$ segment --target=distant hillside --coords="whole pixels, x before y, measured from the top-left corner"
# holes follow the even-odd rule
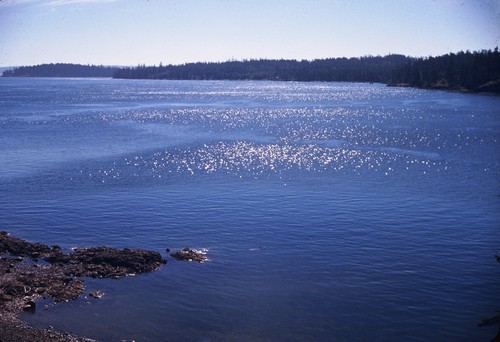
[[[111,78],[115,72],[119,70],[119,67],[109,67],[90,65],[71,64],[59,63],[57,64],[45,64],[33,66],[27,66],[17,67],[3,72],[3,77],[104,77]]]

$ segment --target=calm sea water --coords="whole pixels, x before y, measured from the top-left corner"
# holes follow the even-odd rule
[[[196,81],[150,81],[0,78],[0,229],[26,239],[65,248],[101,245],[157,250],[167,257],[166,248],[207,248],[210,261],[201,265],[172,261],[156,272],[118,280],[87,279],[86,293],[97,288],[107,293],[101,301],[86,297],[43,310],[43,301],[35,314],[22,317],[37,327],[53,327],[105,341],[488,341],[496,334],[496,327],[478,328],[476,322],[500,310],[500,266],[493,256],[500,251],[500,101],[499,97],[386,87],[375,84]]]

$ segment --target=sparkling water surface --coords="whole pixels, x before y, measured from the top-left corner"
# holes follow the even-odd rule
[[[104,341],[444,341],[490,341],[496,333],[496,327],[477,328],[477,322],[500,309],[500,266],[493,257],[500,251],[500,101],[499,97],[389,87],[377,84],[223,81],[138,81],[99,79],[46,79],[0,78],[0,229],[29,240],[69,248],[101,245],[158,250],[168,259],[166,248],[174,250],[187,246],[208,249],[209,263],[195,264],[171,260],[159,271],[118,280],[87,279],[84,297],[44,309],[41,301],[35,314],[22,317],[36,327],[53,327]],[[99,301],[88,297],[88,292],[99,288],[107,294]]]

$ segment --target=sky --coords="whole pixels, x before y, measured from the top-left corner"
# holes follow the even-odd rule
[[[0,0],[0,67],[57,63],[133,66],[140,64],[153,65],[252,59],[316,59],[338,57],[356,57],[370,55],[402,54],[416,57],[435,56],[457,51],[492,49],[500,45],[500,0],[97,0]]]

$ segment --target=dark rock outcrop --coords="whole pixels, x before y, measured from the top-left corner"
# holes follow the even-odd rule
[[[177,260],[183,261],[198,262],[203,262],[207,260],[206,251],[207,250],[200,250],[192,249],[188,247],[185,247],[180,251],[170,254],[171,257]]]
[[[119,278],[134,274],[154,271],[167,262],[158,252],[143,250],[119,249],[107,247],[78,248],[70,253],[64,253],[58,245],[50,247],[39,243],[33,243],[11,236],[5,232],[0,232],[0,289],[0,341],[30,340],[47,341],[87,341],[85,339],[58,332],[32,328],[19,321],[17,317],[22,310],[33,312],[36,308],[35,298],[49,296],[56,302],[67,301],[78,298],[84,290],[84,280],[80,277],[111,278]],[[95,298],[102,298],[101,291],[95,291]]]
[[[78,248],[68,254],[64,253],[59,246],[50,247],[39,243],[31,243],[18,238],[12,237],[5,232],[0,232],[0,253],[8,253],[13,256],[26,257],[36,260],[41,259],[55,266],[60,268],[63,273],[70,276],[85,276],[97,278],[118,278],[134,274],[154,271],[166,262],[158,252],[144,250],[118,249],[104,246],[89,248]]]

